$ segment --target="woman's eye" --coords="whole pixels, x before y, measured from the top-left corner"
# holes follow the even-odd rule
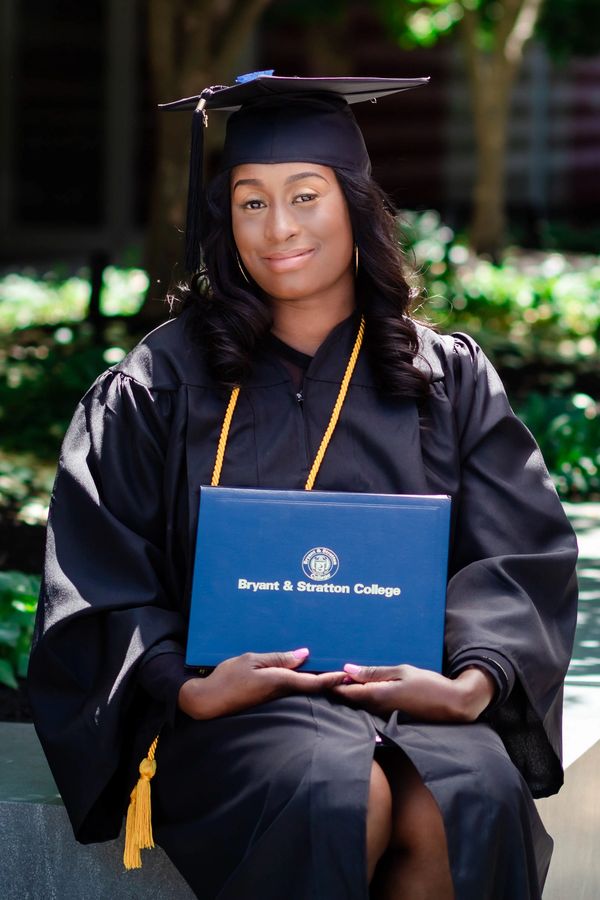
[[[263,201],[256,199],[246,200],[242,205],[242,208],[254,210],[262,208],[264,205]]]
[[[306,193],[299,195],[294,198],[294,202],[299,203],[303,203],[308,202],[315,199],[317,195],[312,193]]]

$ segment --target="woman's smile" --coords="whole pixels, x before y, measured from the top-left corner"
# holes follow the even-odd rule
[[[300,248],[296,250],[278,251],[269,253],[263,257],[264,263],[274,272],[288,272],[302,267],[312,258],[315,253],[315,248]]]

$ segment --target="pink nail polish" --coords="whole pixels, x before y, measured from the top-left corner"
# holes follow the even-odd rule
[[[303,659],[309,655],[309,648],[300,648],[292,651],[293,656],[298,659]]]
[[[345,671],[353,675],[355,675],[359,673],[361,668],[360,666],[353,664],[348,663],[344,665],[344,671]]]

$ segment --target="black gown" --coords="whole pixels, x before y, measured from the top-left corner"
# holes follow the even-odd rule
[[[341,417],[319,473],[317,489],[386,493],[449,493],[453,500],[445,643],[445,671],[452,672],[469,656],[505,659],[517,677],[509,698],[472,725],[415,723],[393,713],[388,722],[326,696],[282,698],[229,717],[197,723],[174,711],[172,700],[150,696],[136,677],[139,666],[184,644],[200,484],[209,484],[227,397],[211,380],[189,326],[195,317],[191,309],[148,335],[123,362],[101,375],[79,405],[64,443],[51,503],[45,572],[30,668],[30,691],[36,726],[78,839],[87,843],[117,836],[139,762],[156,732],[161,729],[153,791],[155,835],[200,897],[227,900],[245,897],[350,900],[368,898],[365,851],[366,801],[376,735],[407,753],[438,803],[445,822],[456,900],[527,900],[539,897],[552,848],[531,800],[560,788],[562,684],[571,650],[576,615],[575,541],[532,436],[512,413],[497,375],[475,343],[464,335],[442,337],[419,325],[422,364],[432,376],[429,402],[420,411],[415,402],[384,399],[377,393],[366,353],[360,355]],[[265,348],[241,392],[228,440],[221,485],[302,490],[335,400],[357,330],[354,316],[330,333],[306,371],[303,404],[299,404],[288,372],[274,353]]]

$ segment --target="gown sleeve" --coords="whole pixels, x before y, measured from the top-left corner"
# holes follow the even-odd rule
[[[497,663],[505,659],[512,665],[514,684],[505,702],[492,706],[487,714],[536,797],[557,791],[562,782],[561,739],[562,686],[571,654],[576,620],[576,540],[532,435],[511,409],[499,377],[477,344],[465,335],[457,335],[449,361],[446,388],[452,406],[459,450],[460,485],[454,500],[454,526],[447,598],[446,647],[449,670],[456,669],[470,657],[489,658]]]
[[[64,440],[50,506],[44,573],[29,670],[29,692],[37,731],[78,839],[85,842],[117,837],[139,761],[167,716],[165,704],[139,686],[135,672],[146,654],[179,647],[185,639],[185,624],[168,584],[164,553],[166,520],[163,489],[166,449],[175,390],[152,390],[121,372],[110,370],[99,378],[79,404]]]

